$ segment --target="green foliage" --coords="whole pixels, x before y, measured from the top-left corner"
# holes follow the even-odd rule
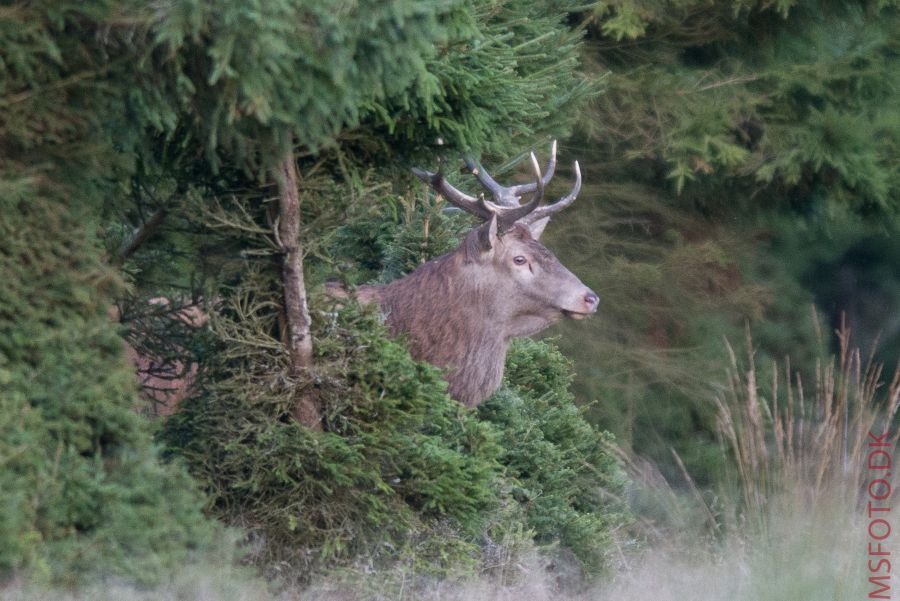
[[[628,521],[628,513],[622,500],[627,480],[623,470],[607,448],[613,436],[598,431],[586,421],[568,388],[573,376],[570,362],[548,343],[522,338],[512,346],[507,363],[506,386],[479,408],[479,415],[499,429],[504,453],[502,461],[515,487],[512,494],[523,505],[527,526],[534,531],[536,542],[545,544],[557,542],[575,556],[584,570],[593,574],[609,565],[609,556],[613,550],[612,530]]]
[[[787,275],[749,252],[748,245],[726,227],[666,206],[665,199],[649,187],[617,183],[586,184],[584,197],[573,208],[555,218],[544,237],[561,261],[601,296],[598,314],[585,321],[563,321],[550,332],[560,335],[556,343],[567,357],[574,359],[576,376],[572,389],[577,398],[596,400],[585,408],[591,422],[614,433],[620,445],[653,458],[668,476],[681,480],[680,470],[672,462],[671,448],[675,448],[701,483],[709,483],[719,466],[709,394],[722,372],[719,362],[722,334],[739,339],[746,319],[764,325],[768,319],[796,320],[805,327],[773,327],[773,332],[792,339],[769,337],[767,351],[778,357],[796,341],[815,346],[815,338],[807,318],[812,297],[797,287],[786,289]],[[761,280],[781,286],[781,295],[773,299]],[[591,204],[592,197],[603,201]]]
[[[425,103],[421,97],[406,99],[407,105],[394,105],[392,113],[403,116],[390,126],[390,132],[432,148],[437,136],[450,148],[476,149],[504,156],[539,139],[563,134],[576,122],[578,109],[586,97],[596,92],[597,86],[587,82],[578,72],[581,34],[567,25],[568,13],[580,10],[579,3],[520,0],[506,1],[470,0],[465,3],[467,21],[451,25],[454,35],[428,64],[437,93]],[[406,112],[425,116],[425,129],[421,122],[407,117]]]
[[[369,201],[375,206],[371,208],[351,207],[346,221],[337,227],[327,244],[326,255],[332,268],[337,268],[342,278],[356,284],[374,280],[388,282],[398,278],[430,259],[454,250],[472,225],[470,219],[462,213],[444,213],[445,203],[436,196],[425,198],[373,194]]]
[[[897,177],[898,68],[896,3],[808,1],[762,2],[631,1],[598,3],[589,15],[585,64],[606,89],[591,106],[582,131],[568,144],[582,161],[586,186],[575,206],[552,223],[545,237],[562,261],[602,296],[598,315],[586,323],[562,324],[559,345],[576,363],[576,395],[599,401],[589,409],[591,420],[614,432],[622,444],[653,458],[672,482],[684,482],[670,451],[676,450],[701,485],[712,483],[721,467],[713,432],[715,420],[706,401],[723,376],[718,361],[720,338],[742,339],[744,323],[750,323],[761,356],[779,359],[791,353],[799,370],[810,370],[823,343],[809,323],[810,306],[817,301],[833,327],[847,308],[854,330],[865,330],[868,338],[884,327],[889,348],[896,348],[892,260],[900,201],[900,181]]]
[[[112,294],[121,291],[119,279],[100,261],[98,250],[81,223],[85,218],[47,199],[38,187],[23,185],[17,193],[7,190],[0,197],[0,272],[5,283],[0,292],[0,479],[4,494],[0,509],[0,572],[25,569],[49,579],[72,581],[99,575],[123,577],[141,582],[156,582],[189,558],[192,551],[210,547],[218,530],[200,513],[202,504],[185,472],[177,466],[160,465],[145,422],[134,412],[135,389],[130,369],[125,363],[121,338],[110,324],[107,313]]]
[[[301,570],[322,569],[366,557],[375,564],[401,560],[412,551],[424,571],[459,569],[460,562],[477,562],[485,540],[513,540],[532,529],[539,544],[557,543],[576,554],[585,569],[596,571],[606,565],[611,527],[625,520],[618,505],[609,501],[603,491],[621,494],[625,478],[603,445],[607,438],[586,423],[566,388],[572,376],[568,362],[542,342],[519,348],[511,360],[513,389],[504,389],[479,416],[447,397],[445,383],[437,369],[411,360],[403,344],[387,339],[385,329],[372,311],[349,306],[315,320],[318,361],[316,394],[323,407],[325,432],[313,432],[289,418],[298,383],[291,381],[276,358],[266,373],[251,371],[256,361],[223,365],[203,394],[188,401],[164,425],[163,439],[184,459],[210,496],[210,510],[230,524],[240,525],[264,544],[256,560],[270,567],[284,560]],[[430,545],[445,550],[437,555],[421,552]],[[509,503],[522,508],[515,511],[501,509]]]
[[[448,518],[471,537],[482,530],[485,512],[498,503],[493,481],[499,476],[497,437],[491,428],[474,420],[463,407],[446,396],[446,384],[434,367],[413,362],[401,343],[388,340],[383,326],[372,312],[346,307],[338,313],[315,320],[319,373],[316,394],[324,409],[326,432],[318,432],[302,427],[289,417],[299,383],[288,378],[276,357],[265,374],[251,361],[224,365],[204,394],[186,403],[165,425],[164,439],[187,460],[194,474],[209,491],[212,512],[232,523],[238,523],[265,541],[264,561],[287,560],[298,567],[321,566],[370,553],[375,558],[390,554],[386,548],[401,548],[437,518]]]
[[[135,70],[128,54],[111,55],[132,47],[120,44],[125,27],[103,28],[112,15],[133,16],[126,4],[100,1],[85,3],[20,3],[3,7],[0,28],[0,114],[0,136],[5,141],[0,156],[0,304],[0,487],[0,573],[24,571],[36,578],[70,583],[97,577],[116,577],[144,583],[155,582],[218,542],[221,529],[202,515],[202,500],[182,467],[160,464],[147,424],[136,414],[137,396],[132,369],[125,361],[122,341],[108,314],[114,298],[124,292],[122,280],[108,265],[95,233],[102,227],[103,208],[119,200],[120,184],[133,168],[133,151],[142,135],[138,115],[127,113]]]
[[[251,4],[237,2],[214,4],[185,0],[168,5],[154,15],[149,30],[140,97],[151,113],[172,115],[153,122],[158,129],[180,132],[177,141],[203,147],[213,166],[268,167],[294,142],[311,153],[337,143],[346,151],[373,159],[373,153],[406,155],[434,147],[438,137],[448,148],[487,148],[508,153],[511,139],[558,132],[572,122],[571,108],[588,94],[589,88],[577,75],[579,37],[565,24],[566,7],[551,2],[499,2],[495,0],[473,0],[448,3],[401,0],[356,3],[336,10],[333,2],[284,0]]]
[[[126,173],[130,167],[136,134],[119,129],[127,118],[127,98],[133,86],[133,71],[126,60],[110,60],[109,49],[119,41],[117,29],[102,37],[99,31],[102,22],[116,9],[113,0],[99,0],[92,2],[49,2],[21,3],[3,8],[3,17],[0,21],[0,46],[4,58],[0,62],[0,137],[4,139],[3,160],[4,173],[18,173],[22,181],[38,182],[57,193],[65,192],[70,205],[100,207],[117,178]],[[97,85],[101,77],[120,82],[117,86]],[[119,134],[115,149],[111,140],[113,129]]]
[[[448,37],[445,21],[462,18],[457,5],[444,3],[425,3],[402,0],[387,2],[364,2],[339,8],[330,2],[301,2],[281,0],[273,2],[212,4],[190,1],[175,2],[156,15],[153,31],[158,53],[181,108],[187,109],[185,117],[198,128],[198,139],[213,153],[220,151],[230,160],[258,161],[257,150],[271,153],[289,145],[292,133],[302,147],[315,149],[332,140],[346,127],[357,125],[363,116],[389,97],[403,102],[408,94],[420,94],[427,103],[436,93],[424,63]]]
[[[724,206],[709,198],[701,201],[715,210],[754,205],[735,186],[747,186],[752,192],[796,208],[839,214],[839,207],[896,224],[900,181],[893,159],[900,141],[900,119],[898,115],[897,10],[868,2],[852,4],[825,2],[745,3],[705,3],[685,1],[670,10],[669,3],[644,3],[640,12],[632,2],[622,3],[609,15],[604,7],[596,17],[600,36],[613,38],[618,43],[602,42],[601,62],[614,72],[605,80],[610,90],[598,103],[600,122],[607,123],[611,117],[629,122],[630,129],[612,134],[618,152],[631,159],[658,162],[680,196],[695,181],[694,198],[726,193],[729,200]],[[643,37],[645,50],[630,53],[621,39]],[[792,200],[779,200],[785,187]]]

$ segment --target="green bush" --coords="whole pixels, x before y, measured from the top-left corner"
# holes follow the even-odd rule
[[[163,438],[173,450],[184,457],[209,494],[212,513],[229,523],[242,526],[260,544],[257,561],[269,568],[286,563],[304,572],[349,564],[362,558],[375,564],[411,560],[421,572],[445,574],[477,566],[491,543],[516,545],[533,536],[538,544],[557,543],[573,552],[586,570],[596,572],[604,565],[612,527],[623,520],[622,508],[604,492],[621,493],[625,477],[603,445],[607,438],[584,421],[567,387],[572,377],[570,364],[549,344],[527,341],[517,344],[510,358],[509,384],[479,411],[467,409],[448,397],[439,369],[411,359],[402,341],[388,340],[386,329],[374,310],[350,304],[332,313],[322,313],[314,320],[318,368],[313,390],[323,408],[324,432],[304,428],[289,417],[300,384],[286,376],[286,367],[276,358],[267,374],[251,370],[261,361],[223,363],[204,392],[186,403],[164,426]],[[244,315],[243,326],[256,323]]]
[[[629,520],[623,498],[627,477],[606,446],[613,440],[609,433],[598,431],[585,420],[569,389],[573,374],[570,362],[549,342],[520,339],[513,344],[507,359],[505,386],[480,407],[480,416],[500,430],[504,452],[501,459],[509,479],[515,483],[514,496],[524,507],[527,525],[534,533],[536,543],[543,544],[556,542],[573,553],[585,571],[595,573],[607,565],[608,555],[612,547],[612,529]]]
[[[47,201],[28,184],[18,191],[8,189],[0,197],[0,292],[0,490],[0,575],[21,569],[51,580],[79,580],[101,575],[122,577],[141,582],[154,582],[185,561],[191,551],[208,547],[218,530],[201,513],[202,503],[183,469],[160,464],[146,423],[134,412],[136,397],[134,377],[124,358],[122,342],[107,313],[112,293],[121,289],[119,281],[99,258],[99,252],[75,211]]]
[[[482,531],[485,513],[498,504],[495,481],[500,475],[495,431],[446,395],[446,384],[436,368],[412,360],[402,343],[387,339],[385,328],[374,313],[350,306],[315,321],[319,372],[314,391],[322,405],[326,430],[320,433],[301,426],[289,417],[298,384],[285,376],[285,366],[276,363],[268,373],[253,372],[250,362],[221,366],[219,374],[228,374],[183,406],[165,425],[163,439],[186,458],[193,472],[209,491],[212,513],[264,540],[260,558],[262,562],[284,561],[303,566],[333,565],[366,554],[379,558],[411,542],[435,520],[448,518],[473,540]]]
[[[292,376],[279,337],[279,322],[271,307],[280,304],[280,285],[264,263],[249,262],[211,316],[212,342],[202,354],[201,388],[163,425],[162,439],[172,452],[183,457],[209,496],[211,513],[229,524],[242,526],[257,545],[256,561],[267,570],[289,565],[293,577],[309,578],[314,571],[351,567],[360,561],[379,566],[403,564],[419,574],[451,575],[493,564],[498,547],[506,558],[534,545],[566,548],[586,571],[596,573],[605,565],[612,528],[626,518],[618,501],[626,479],[604,446],[609,436],[589,426],[568,389],[573,377],[571,365],[550,343],[518,341],[509,356],[507,383],[481,410],[468,409],[451,399],[439,368],[412,360],[403,339],[391,340],[376,308],[345,301],[342,307],[314,292],[310,300],[316,358],[313,376]],[[347,281],[390,280],[455,247],[464,222],[459,216],[443,214],[433,201],[407,198],[385,191],[372,207],[350,207],[348,219],[333,231],[321,254],[309,260],[311,281],[324,280],[329,267],[338,266]],[[302,395],[321,404],[323,432],[302,428],[291,416]]]

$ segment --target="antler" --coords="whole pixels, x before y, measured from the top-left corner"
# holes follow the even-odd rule
[[[545,187],[555,174],[557,145],[555,139],[552,144],[550,156],[545,173],[542,177],[537,159],[533,152],[530,155],[535,182],[504,187],[494,180],[486,170],[470,158],[465,159],[466,166],[479,182],[493,196],[493,201],[486,200],[482,194],[476,198],[459,190],[448,183],[441,172],[434,173],[416,168],[411,169],[414,174],[427,183],[450,203],[487,221],[496,215],[498,220],[498,226],[501,231],[508,229],[518,220],[528,225],[549,216],[565,208],[573,202],[581,188],[581,174],[577,161],[575,162],[576,182],[570,194],[551,205],[539,207]],[[521,204],[521,197],[526,194],[534,194],[526,204]]]
[[[548,218],[572,204],[580,191],[582,183],[582,177],[578,161],[574,161],[574,168],[576,180],[570,193],[553,204],[539,207],[522,218],[521,221],[527,225],[532,224],[541,219]]]
[[[550,182],[555,172],[556,164],[557,143],[554,139],[551,148],[551,154],[547,164],[545,174],[541,177],[536,158],[533,152],[531,154],[532,164],[538,178],[536,182],[505,187],[496,182],[484,168],[470,158],[465,158],[464,161],[469,171],[478,179],[479,183],[492,194],[497,204],[516,207],[520,204],[519,199],[523,194],[536,192],[538,187],[538,180],[542,188]]]
[[[476,198],[459,190],[448,183],[441,172],[434,173],[416,168],[411,169],[414,174],[427,183],[450,203],[465,211],[480,217],[486,221],[496,215],[499,229],[505,230],[537,208],[543,196],[544,184],[536,158],[532,153],[532,164],[536,179],[532,186],[534,195],[528,203],[521,205],[518,196],[510,197],[509,188],[500,187],[485,171],[478,179],[483,182],[489,180],[494,187],[485,186],[492,194],[494,201],[486,200],[482,194]]]

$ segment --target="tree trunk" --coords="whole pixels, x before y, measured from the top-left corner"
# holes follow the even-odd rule
[[[303,269],[303,250],[299,242],[300,218],[297,178],[294,155],[291,149],[279,164],[275,176],[279,191],[277,232],[282,250],[282,275],[284,302],[284,343],[288,351],[290,363],[290,375],[297,377],[308,376],[312,367],[312,351],[311,322],[307,302]],[[293,416],[308,427],[320,429],[320,411],[311,390],[304,385],[298,396]]]

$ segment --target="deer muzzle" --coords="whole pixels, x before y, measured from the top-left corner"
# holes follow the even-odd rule
[[[563,314],[567,317],[578,320],[588,317],[596,312],[599,304],[599,296],[590,289],[586,290],[572,308],[563,309]]]

